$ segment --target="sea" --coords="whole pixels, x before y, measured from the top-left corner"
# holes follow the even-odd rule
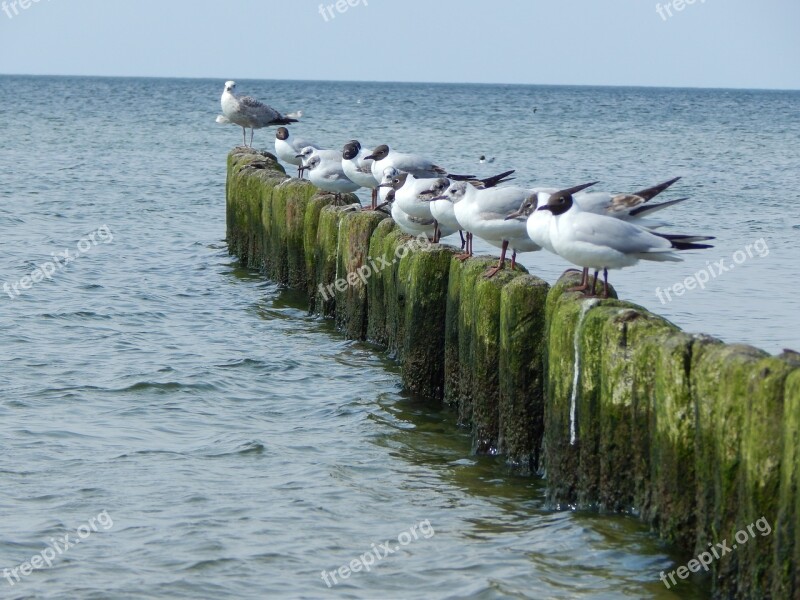
[[[241,142],[241,128],[215,124],[223,80],[0,76],[0,341],[0,598],[108,600],[237,598],[537,599],[708,598],[711,586],[702,573],[668,589],[659,577],[688,561],[633,517],[547,507],[544,479],[518,476],[497,457],[471,456],[469,432],[456,426],[453,412],[403,393],[397,365],[378,348],[343,338],[330,322],[308,314],[303,298],[239,264],[225,242],[225,162],[228,151]],[[800,348],[797,270],[800,248],[800,91],[778,91],[375,83],[241,80],[237,88],[285,111],[304,111],[292,132],[336,149],[350,139],[428,156],[452,171],[484,176],[515,168],[515,185],[567,187],[598,179],[597,189],[630,193],[680,175],[683,179],[662,197],[691,199],[660,214],[671,232],[715,236],[714,249],[685,253],[685,262],[642,265],[609,275],[621,298],[640,304],[686,329],[775,352]],[[570,264],[541,251],[519,257],[530,272],[553,283]],[[254,146],[272,151],[274,131],[256,130]],[[497,250],[476,241],[475,250],[496,255]]]

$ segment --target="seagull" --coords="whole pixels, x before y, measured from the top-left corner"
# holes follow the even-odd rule
[[[372,172],[376,179],[381,179],[385,168],[393,167],[399,170],[413,175],[418,178],[433,178],[443,176],[456,180],[461,180],[475,178],[470,175],[458,175],[448,174],[447,170],[435,164],[431,161],[417,155],[402,153],[391,150],[388,145],[379,145],[365,159],[374,161],[372,165]]]
[[[335,159],[326,158],[318,153],[314,153],[305,164],[304,169],[309,170],[309,180],[317,187],[328,192],[334,193],[337,203],[342,200],[341,195],[345,193],[351,193],[357,191],[362,186],[351,181],[345,174],[342,168],[341,162],[337,151]]]
[[[490,164],[495,162],[495,158],[494,157],[486,159],[488,158],[484,155],[481,155],[479,159],[479,163],[481,164],[488,163]]]
[[[566,260],[583,268],[603,269],[604,275],[604,288],[603,297],[608,298],[608,269],[619,269],[637,264],[641,260],[679,262],[683,260],[674,251],[712,248],[707,244],[696,243],[715,239],[707,236],[668,235],[653,232],[639,225],[606,215],[583,211],[576,205],[574,195],[595,183],[591,183],[558,191],[550,195],[546,204],[536,210],[550,212],[553,216],[550,222],[550,242],[557,253]]]
[[[252,146],[254,130],[273,125],[286,125],[298,120],[282,114],[271,107],[249,96],[237,97],[234,93],[236,86],[235,81],[226,81],[221,98],[222,117],[217,117],[217,122],[223,123],[228,122],[241,126],[243,130],[243,142],[246,147],[246,129],[251,128],[250,146]]]
[[[380,185],[377,187],[378,193],[378,198],[381,203],[378,207],[378,209],[394,201],[395,191],[390,185]],[[393,167],[385,168],[381,179],[380,184],[389,184],[394,178],[398,176],[401,172]]]
[[[574,203],[579,210],[612,217],[631,222],[651,230],[664,226],[665,223],[653,221],[645,218],[649,214],[688,200],[688,197],[657,204],[646,204],[652,199],[679,181],[680,176],[665,182],[637,192],[616,194],[607,192],[585,192],[581,190],[573,192]],[[553,215],[548,211],[537,211],[538,207],[544,206],[555,189],[541,191],[525,200],[519,210],[506,218],[526,221],[528,235],[533,241],[552,253],[557,254],[550,240],[550,225]],[[586,291],[589,287],[588,268],[584,268],[581,284],[569,291]],[[598,182],[587,184],[585,190]]]
[[[472,185],[480,189],[490,188],[510,180],[509,176],[515,172],[511,170],[489,178],[466,181],[451,182],[448,190],[453,190],[448,199],[443,196],[438,196],[430,200],[430,206],[431,214],[439,225],[459,231],[462,243],[462,251],[466,242],[461,231],[461,227],[455,216],[454,205],[462,199],[468,185]]]
[[[275,147],[276,156],[284,162],[298,167],[298,177],[302,179],[302,159],[297,156],[304,147],[311,147],[317,149],[319,145],[304,139],[292,136],[286,127],[279,127],[276,132]]]
[[[339,152],[334,150],[317,148],[314,146],[305,146],[294,158],[301,160],[301,165],[299,169],[302,172],[308,169],[309,162],[313,156],[318,156],[325,161],[337,161],[341,163],[341,156]]]
[[[382,182],[379,187],[392,187],[395,191],[395,197],[394,204],[399,207],[410,216],[421,219],[432,219],[430,204],[430,199],[439,195],[445,191],[450,184],[450,180],[444,177],[432,178],[417,178],[409,173],[401,172],[386,183]]]
[[[433,218],[426,219],[414,217],[406,213],[398,206],[397,202],[393,202],[391,211],[391,215],[394,221],[403,232],[413,236],[418,236],[424,233],[427,238],[436,243],[437,228]],[[445,229],[441,231],[441,235],[447,236],[455,232],[456,230]]]
[[[380,182],[374,175],[372,171],[373,160],[365,158],[370,153],[363,148],[358,140],[351,140],[344,146],[341,159],[343,169],[348,178],[364,187],[372,190],[371,197],[371,209],[375,210],[377,205],[378,191],[378,186]]]
[[[436,241],[437,233],[436,224],[432,217],[424,218],[413,217],[402,210],[395,200],[397,192],[392,185],[393,180],[404,173],[393,167],[387,167],[381,180],[381,184],[378,188],[378,196],[381,201],[378,210],[387,204],[392,203],[391,216],[400,229],[407,234],[415,236],[423,234],[431,240]],[[441,233],[448,235],[454,233],[457,229],[445,229]]]
[[[524,200],[537,190],[516,187],[492,188],[480,190],[472,186],[466,186],[461,200],[453,205],[455,216],[462,229],[467,232],[467,251],[457,257],[463,260],[472,256],[472,237],[476,235],[490,244],[501,248],[501,255],[497,266],[491,268],[485,273],[485,277],[492,277],[505,267],[505,259],[508,248],[512,249],[511,269],[515,267],[517,253],[537,251],[542,248],[528,237],[525,222],[506,218],[511,214],[518,210]],[[457,192],[452,185],[441,199],[452,199]]]

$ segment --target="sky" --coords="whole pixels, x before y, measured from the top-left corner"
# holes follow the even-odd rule
[[[338,0],[239,0],[0,0],[0,74],[135,76],[212,78],[444,82],[800,89],[800,1],[791,0],[629,0]]]

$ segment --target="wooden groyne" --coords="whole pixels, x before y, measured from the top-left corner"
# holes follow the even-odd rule
[[[498,454],[517,470],[546,475],[550,505],[633,514],[686,554],[686,567],[673,572],[670,587],[679,594],[681,579],[709,570],[716,598],[800,598],[800,492],[800,357],[792,352],[776,357],[749,346],[727,345],[711,337],[686,334],[666,320],[638,306],[615,299],[597,300],[564,290],[577,283],[578,275],[567,274],[553,286],[519,268],[486,280],[482,275],[493,258],[456,259],[452,246],[424,244],[401,233],[386,214],[333,205],[333,198],[306,182],[288,178],[271,155],[239,147],[228,156],[227,199],[227,237],[230,251],[272,280],[306,292],[310,311],[333,319],[348,338],[377,342],[400,362],[404,386],[416,395],[453,406],[460,424],[471,429],[475,453]]]

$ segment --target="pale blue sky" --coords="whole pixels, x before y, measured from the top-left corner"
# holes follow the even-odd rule
[[[665,8],[660,17],[653,0],[369,0],[322,18],[319,0],[40,0],[14,12],[7,1],[0,13],[0,73],[230,78],[235,79],[307,79],[417,81],[766,88],[800,89],[800,2],[796,0],[696,0],[679,11],[671,7],[686,0],[668,0],[672,17]]]

